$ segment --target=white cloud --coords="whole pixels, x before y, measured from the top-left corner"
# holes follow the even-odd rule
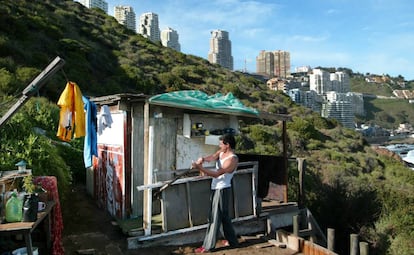
[[[327,15],[336,15],[340,13],[341,12],[337,9],[328,9],[326,12]]]
[[[290,36],[290,37],[286,39],[286,41],[295,42],[295,41],[302,42],[321,42],[325,41],[330,37],[326,36],[318,36],[300,35],[293,35],[295,36]]]

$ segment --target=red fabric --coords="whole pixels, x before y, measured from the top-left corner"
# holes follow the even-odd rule
[[[53,200],[56,202],[51,219],[51,223],[52,253],[54,255],[63,255],[64,253],[63,245],[62,240],[63,222],[61,209],[59,197],[57,181],[56,177],[52,176],[42,176],[33,178],[36,185],[41,185],[49,194],[48,198]]]

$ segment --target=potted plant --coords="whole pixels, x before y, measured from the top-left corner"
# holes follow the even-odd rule
[[[32,175],[28,175],[23,178],[23,184],[22,186],[25,192],[26,192],[24,200],[23,209],[23,221],[28,222],[35,221],[37,220],[38,206],[39,199],[36,193],[34,193],[36,187],[33,182],[33,178]]]
[[[22,186],[24,190],[27,194],[33,194],[36,188],[33,182],[33,178],[32,175],[28,175],[23,178],[23,184]]]

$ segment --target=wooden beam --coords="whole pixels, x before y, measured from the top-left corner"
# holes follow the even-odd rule
[[[56,57],[27,87],[26,87],[22,93],[22,95],[18,101],[12,106],[0,120],[0,127],[10,118],[17,112],[17,110],[27,102],[29,98],[33,96],[44,84],[48,80],[64,65],[65,61],[59,57]]]
[[[288,166],[287,147],[287,142],[288,144],[287,137],[287,128],[286,121],[283,121],[282,124],[283,133],[282,131],[283,141],[283,150],[284,168],[284,177],[285,175],[284,182],[284,203],[287,203],[288,201]]]
[[[150,154],[149,149],[150,140],[149,137],[149,125],[150,127],[149,120],[149,104],[145,102],[144,107],[144,185],[148,185],[152,183],[149,180],[150,176],[150,172],[148,159]],[[145,235],[150,235],[151,233],[152,206],[152,191],[153,190],[149,189],[144,190],[143,203],[143,227]]]

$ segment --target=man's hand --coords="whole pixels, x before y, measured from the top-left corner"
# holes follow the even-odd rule
[[[202,167],[202,163],[198,163],[199,161],[198,159],[196,162],[192,162],[192,168],[195,169],[200,169]]]
[[[204,161],[203,157],[199,157],[196,162],[198,164],[202,164]]]

